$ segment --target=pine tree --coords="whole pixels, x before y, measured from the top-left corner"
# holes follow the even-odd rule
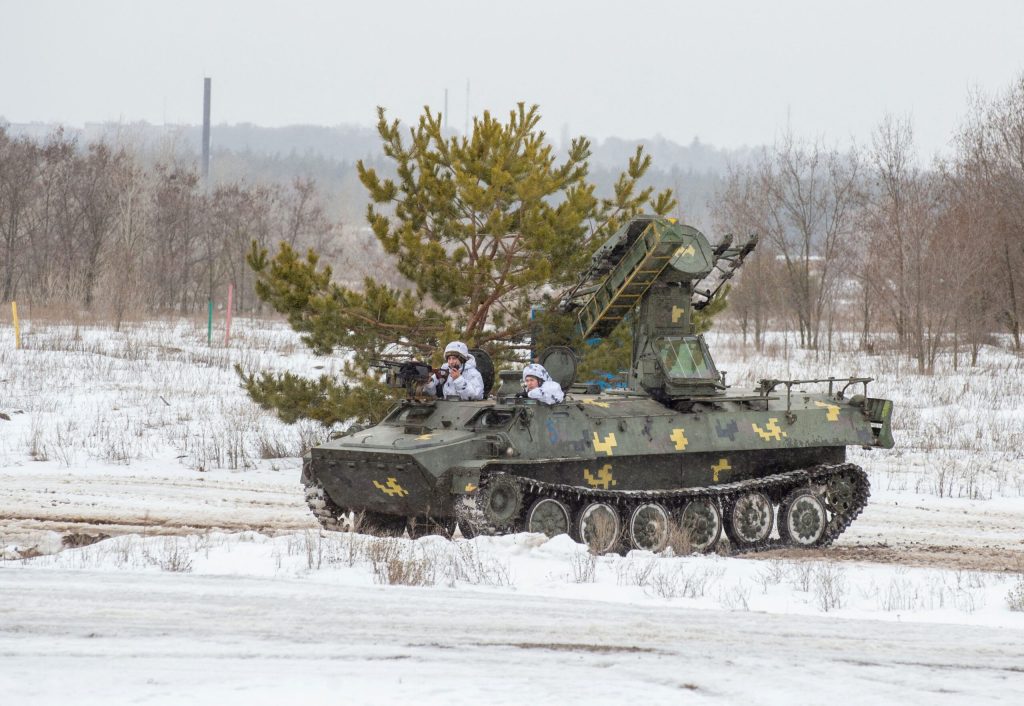
[[[561,291],[574,283],[595,248],[630,218],[643,211],[665,215],[677,204],[670,190],[657,194],[639,185],[652,161],[639,147],[607,198],[599,198],[588,179],[590,144],[585,138],[574,139],[562,160],[539,128],[539,108],[520,103],[505,123],[486,112],[474,121],[470,136],[445,137],[441,115],[426,108],[417,125],[406,131],[379,107],[377,127],[385,156],[393,162],[395,177],[386,177],[359,161],[358,173],[371,198],[366,218],[399,272],[410,282],[410,290],[396,290],[367,277],[360,292],[331,282],[331,270],[311,251],[304,257],[283,243],[274,258],[254,244],[248,259],[257,276],[256,294],[283,314],[315,353],[323,355],[340,350],[352,352],[344,372],[350,383],[341,387],[329,378],[300,382],[293,376],[239,372],[252,397],[287,418],[310,417],[326,423],[349,419],[362,423],[378,421],[392,399],[370,367],[379,356],[414,356],[440,362],[441,346],[455,338],[488,351],[498,364],[521,356],[531,331],[530,310],[539,303],[556,300]]]

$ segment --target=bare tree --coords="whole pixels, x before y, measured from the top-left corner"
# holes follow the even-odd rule
[[[20,273],[19,262],[23,259],[22,252],[28,237],[30,221],[30,211],[35,195],[35,181],[38,168],[38,147],[26,138],[11,139],[4,128],[0,125],[0,299],[7,301],[15,297]]]
[[[803,346],[817,348],[823,318],[839,283],[839,261],[848,252],[850,239],[854,230],[858,195],[857,186],[860,164],[855,150],[845,154],[824,148],[820,143],[799,144],[788,131],[771,150],[765,150],[756,166],[740,169],[732,180],[724,198],[731,203],[725,208],[734,222],[743,223],[766,238],[782,265],[782,297],[794,314]]]
[[[103,142],[90,144],[86,155],[80,162],[75,181],[75,199],[82,216],[81,243],[78,254],[82,271],[83,303],[88,308],[92,306],[96,281],[99,275],[104,248],[113,231],[118,212],[118,187],[115,174],[123,168],[128,156],[124,150],[114,150]]]
[[[994,218],[988,207],[984,179],[967,163],[957,160],[941,166],[944,212],[939,222],[941,245],[947,252],[954,253],[955,267],[950,268],[947,274],[948,290],[945,297],[946,304],[953,312],[952,332],[953,365],[956,370],[959,366],[959,353],[961,344],[966,344],[970,352],[970,365],[976,366],[981,345],[992,340],[991,333],[997,328],[1000,308],[1000,298],[989,277],[992,259],[986,245],[992,235]]]
[[[920,267],[920,234],[913,232],[912,214],[919,206],[923,177],[915,162],[917,156],[914,151],[912,126],[908,120],[887,115],[873,134],[869,158],[872,169],[866,197],[866,222],[871,251],[880,265],[871,272],[871,286],[888,312],[901,346],[907,347],[912,331],[916,305],[909,285],[915,266]]]
[[[146,176],[142,169],[130,159],[126,158],[116,166],[111,176],[116,199],[116,214],[110,246],[112,251],[109,258],[110,266],[107,274],[111,284],[106,288],[115,322],[115,330],[119,330],[130,303],[141,294],[143,253],[150,230]]]
[[[957,140],[958,157],[966,170],[983,183],[983,199],[992,216],[990,233],[981,246],[987,249],[993,260],[988,279],[998,292],[1001,305],[998,317],[1012,337],[1015,350],[1021,350],[1022,326],[1024,322],[1024,74],[1021,74],[1004,94],[991,100],[978,97]]]
[[[749,333],[757,350],[763,350],[764,336],[779,298],[776,294],[779,284],[779,276],[773,244],[764,240],[746,261],[728,295],[729,310],[738,321],[745,345]],[[748,207],[749,201],[753,197],[754,185],[748,174],[732,168],[725,189],[713,210],[716,228],[722,232],[738,234],[756,234],[761,224],[756,217],[756,211]]]
[[[327,238],[331,235],[332,226],[326,215],[317,190],[316,181],[310,178],[295,178],[291,184],[291,188],[280,194],[281,222],[281,232],[278,239],[287,243],[292,247],[311,248],[319,252],[324,250]]]
[[[212,300],[218,287],[233,283],[235,294],[234,306],[240,310],[245,309],[248,301],[259,302],[254,293],[254,279],[252,271],[245,262],[245,256],[254,241],[264,248],[270,243],[271,233],[276,230],[274,222],[278,198],[278,189],[263,185],[230,184],[216,188],[210,199],[205,237],[206,255],[204,266],[209,287],[208,294]]]
[[[152,204],[150,211],[152,222],[152,241],[149,251],[148,277],[151,282],[151,306],[157,310],[172,310],[176,308],[183,313],[205,301],[205,297],[197,297],[194,275],[203,260],[200,238],[205,210],[204,198],[199,190],[199,176],[194,167],[188,167],[172,162],[157,164],[154,169],[150,197]]]
[[[78,169],[77,141],[58,130],[48,137],[42,148],[37,197],[33,211],[29,249],[33,287],[42,304],[59,300],[67,302],[77,299],[81,291],[75,277],[83,214],[75,199],[76,174]]]

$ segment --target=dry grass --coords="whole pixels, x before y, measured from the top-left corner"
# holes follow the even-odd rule
[[[65,540],[69,547],[78,544],[73,550],[33,559],[37,561],[62,568],[85,569],[94,569],[112,564],[119,569],[137,570],[155,567],[167,572],[182,573],[192,572],[194,559],[208,549],[211,541],[209,535],[195,535],[184,537],[162,537],[146,538],[135,535],[126,535],[97,541],[81,536],[70,536]]]
[[[686,556],[694,553],[694,549],[689,530],[676,521],[669,522],[669,536],[666,548],[671,550],[672,555],[677,556]]]
[[[780,585],[786,574],[786,567],[785,563],[776,559],[767,561],[759,570],[757,578],[758,582],[762,587],[762,593],[767,594],[770,587]]]
[[[588,551],[575,553],[570,556],[570,565],[572,573],[572,579],[574,583],[593,583],[596,579],[596,571],[598,555],[589,550]]]
[[[587,547],[589,552],[593,554],[603,554],[610,551],[616,551],[622,541],[621,532],[621,526],[609,514],[602,512],[596,512],[588,518],[588,528]]]
[[[1019,575],[1015,583],[1011,588],[1006,597],[1007,604],[1011,611],[1021,612],[1024,611],[1024,575]]]
[[[301,558],[305,571],[317,571],[339,567],[349,568],[367,566],[375,582],[384,585],[422,586],[467,584],[500,587],[512,585],[511,573],[505,562],[486,554],[473,542],[434,539],[427,541],[416,541],[390,536],[377,536],[359,533],[354,523],[347,532],[331,532],[312,530],[288,538],[286,555]],[[278,568],[282,568],[284,557],[280,555]]]
[[[366,568],[375,582],[383,585],[424,586],[465,584],[498,587],[512,586],[512,577],[508,566],[503,560],[485,553],[474,542],[432,539],[416,541],[394,537],[380,537],[356,533],[309,530],[276,539],[253,533],[150,538],[128,535],[91,543],[75,550],[39,557],[33,560],[61,568],[90,569],[113,565],[118,568],[141,569],[154,566],[169,572],[190,572],[197,557],[209,557],[211,548],[247,542],[269,543],[273,545],[270,555],[276,570],[284,573],[329,571],[338,568]]]
[[[390,546],[378,560],[372,562],[374,579],[378,583],[390,585],[415,586],[431,586],[437,584],[438,566],[437,556],[414,545],[406,545],[398,540],[385,540],[378,541],[377,546]]]
[[[862,598],[873,599],[878,610],[889,612],[912,612],[924,610],[954,609],[966,613],[973,613],[985,604],[985,589],[992,577],[978,572],[957,571],[953,572],[930,572],[922,578],[912,578],[906,569],[898,568],[895,574],[882,587],[871,581],[859,589]]]
[[[752,592],[752,588],[747,586],[745,582],[741,581],[728,589],[719,591],[719,604],[729,610],[735,610],[750,611],[750,599]]]
[[[166,537],[160,544],[155,552],[151,552],[147,549],[142,550],[144,557],[163,571],[181,573],[186,573],[192,571],[192,549],[187,543],[176,537]]]
[[[787,574],[788,581],[794,589],[804,592],[809,592],[813,583],[816,566],[815,562],[791,562]]]
[[[693,599],[705,596],[709,588],[715,584],[724,573],[724,568],[701,565],[691,567],[680,562],[671,562],[651,574],[648,586],[649,591],[660,598],[671,599],[680,597]]]
[[[125,325],[118,331],[95,325],[64,325],[35,320],[25,322],[24,350],[15,351],[0,326],[0,410],[22,410],[28,419],[19,433],[0,437],[0,463],[28,458],[72,467],[91,461],[125,466],[161,456],[179,459],[185,466],[198,470],[252,468],[265,459],[294,458],[326,439],[329,431],[310,421],[287,426],[251,402],[240,387],[232,366],[237,362],[249,368],[314,370],[317,365],[341,366],[338,358],[317,360],[308,354],[294,359],[298,337],[282,324],[240,319],[235,327],[239,334],[230,347],[206,345],[204,328],[184,320],[159,320]]]
[[[658,565],[659,559],[636,560],[631,558],[619,562],[616,566],[617,583],[621,586],[632,586],[645,587],[649,585],[653,573]]]
[[[511,586],[511,575],[507,564],[493,557],[489,557],[481,553],[478,546],[471,542],[451,542],[452,550],[449,554],[449,563],[446,573],[450,583],[463,582],[472,585],[479,585],[495,587]]]
[[[816,565],[813,576],[814,597],[818,606],[824,613],[843,607],[848,591],[848,584],[844,570],[831,562],[821,562]]]

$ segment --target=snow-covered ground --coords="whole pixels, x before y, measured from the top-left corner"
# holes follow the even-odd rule
[[[6,703],[110,704],[451,703],[459,704],[670,703],[1018,703],[1024,695],[1024,621],[1001,605],[1007,577],[865,566],[749,561],[712,557],[662,559],[649,556],[592,558],[563,536],[549,541],[532,534],[452,543],[432,537],[410,542],[306,533],[276,537],[214,534],[184,538],[121,537],[0,571],[0,691]],[[385,584],[397,561],[411,563],[410,575],[427,575],[429,589]],[[847,585],[846,608],[822,611],[822,587],[834,581]]]
[[[819,703],[823,701],[940,703],[1019,702],[1024,696],[1024,611],[1024,550],[1024,364],[1006,351],[985,348],[980,366],[925,378],[897,356],[834,354],[830,362],[773,338],[766,356],[744,351],[736,335],[711,336],[717,361],[738,388],[764,377],[875,376],[870,393],[895,399],[897,450],[850,453],[873,480],[870,505],[833,547],[809,554],[779,552],[753,557],[592,556],[566,538],[388,539],[320,532],[304,506],[298,480],[300,451],[325,435],[313,424],[286,426],[248,401],[231,366],[320,374],[340,370],[340,359],[309,357],[293,333],[281,324],[240,321],[230,346],[206,345],[206,329],[187,322],[155,322],[114,330],[28,323],[24,350],[14,351],[12,329],[0,325],[0,414],[0,498],[0,697],[2,703],[379,703],[402,699],[424,703],[610,703],[642,698],[657,703]]]

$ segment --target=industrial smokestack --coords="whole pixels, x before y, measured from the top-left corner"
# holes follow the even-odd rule
[[[211,78],[207,77],[204,81],[203,131],[202,136],[202,175],[204,183],[208,184],[209,178],[210,152],[210,127],[211,105]]]

